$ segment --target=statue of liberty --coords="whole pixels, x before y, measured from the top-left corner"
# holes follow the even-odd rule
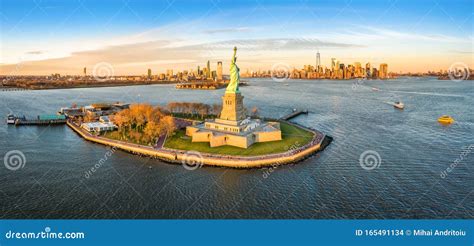
[[[230,81],[227,87],[225,92],[228,93],[240,93],[238,86],[240,82],[240,77],[239,72],[240,70],[236,64],[236,55],[237,47],[234,47],[234,53],[231,61],[230,70]]]

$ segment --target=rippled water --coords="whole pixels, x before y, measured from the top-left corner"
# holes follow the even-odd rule
[[[0,166],[0,215],[4,218],[474,218],[474,154],[467,153],[468,146],[474,143],[473,82],[439,81],[433,78],[402,78],[397,80],[377,81],[289,81],[287,85],[266,79],[250,80],[251,86],[241,88],[246,107],[258,106],[262,115],[275,118],[287,114],[294,108],[309,109],[311,114],[293,119],[298,123],[313,127],[333,137],[334,141],[326,150],[298,164],[269,169],[240,170],[204,167],[191,172],[179,166],[118,151],[114,152],[89,179],[83,175],[111,150],[106,147],[85,141],[66,126],[38,127],[33,126],[23,127],[7,126],[3,120],[0,124],[0,153],[3,157],[8,151],[19,150],[25,154],[26,164],[15,172]],[[165,104],[170,101],[188,101],[220,103],[223,90],[213,91],[175,90],[172,84],[145,86],[8,92],[0,92],[0,114],[5,115],[11,112],[33,116],[43,113],[54,113],[61,107],[75,103],[82,105],[100,101],[148,102],[154,104]],[[365,151],[375,151],[380,157],[380,166],[370,171],[361,167],[359,158]],[[456,123],[450,126],[442,126],[435,120],[444,113],[455,117]],[[444,178],[439,174],[461,157],[459,164]],[[397,110],[387,103],[402,100],[407,108],[403,111]],[[381,90],[375,93],[370,87],[377,87]]]

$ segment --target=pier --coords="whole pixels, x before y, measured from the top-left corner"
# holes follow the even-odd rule
[[[185,89],[204,90],[214,90],[224,88],[228,85],[228,81],[213,82],[207,81],[209,82],[195,82],[181,83],[177,83],[175,87],[177,89]],[[239,86],[248,86],[247,82],[241,82],[240,81]]]
[[[280,120],[287,121],[298,116],[302,114],[308,114],[308,110],[294,110],[293,112],[280,118]]]
[[[0,90],[3,91],[25,91],[29,89],[14,87],[4,87],[0,86]]]
[[[15,126],[22,125],[42,125],[61,124],[65,124],[67,120],[65,116],[63,115],[41,115],[34,119],[28,119],[24,117],[17,117],[14,122]]]
[[[208,90],[214,90],[222,88],[226,86],[226,84],[222,83],[207,82],[203,82],[195,83],[197,82],[193,82],[191,83],[180,83],[176,84],[176,89],[189,89]]]
[[[18,119],[15,121],[15,125],[41,125],[60,124],[64,124],[66,123],[66,119],[62,120],[42,120],[36,119],[32,120],[24,119]]]

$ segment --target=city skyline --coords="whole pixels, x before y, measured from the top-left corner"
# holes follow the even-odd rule
[[[315,65],[316,52],[320,53],[321,66],[331,67],[331,57],[336,57],[348,64],[369,62],[377,67],[384,63],[389,64],[389,72],[421,72],[447,70],[452,63],[461,62],[473,68],[472,51],[472,14],[467,7],[470,1],[435,1],[431,4],[413,3],[406,1],[375,3],[360,1],[343,1],[331,3],[314,3],[304,2],[297,6],[284,1],[261,3],[250,1],[241,1],[231,8],[228,1],[195,3],[192,8],[187,8],[188,3],[177,2],[163,3],[144,1],[115,3],[82,1],[56,4],[48,1],[34,2],[28,7],[16,6],[13,1],[3,1],[1,13],[2,27],[2,50],[0,75],[20,75],[81,74],[83,66],[91,71],[95,64],[102,62],[111,63],[116,75],[144,75],[150,67],[154,74],[164,72],[169,69],[184,70],[201,65],[210,60],[212,64],[222,60],[222,67],[228,67],[231,62],[221,58],[228,57],[228,47],[239,46],[242,58],[238,60],[243,70],[268,70],[276,63],[285,63],[292,67],[302,67],[307,64]],[[227,21],[238,18],[237,22]]]

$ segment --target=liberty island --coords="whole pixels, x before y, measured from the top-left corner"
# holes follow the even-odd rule
[[[111,120],[102,116],[98,122],[84,123],[80,120],[70,118],[66,124],[77,133],[87,140],[97,143],[103,144],[132,153],[153,157],[172,163],[198,163],[202,165],[238,168],[251,168],[292,163],[304,159],[322,149],[331,141],[331,137],[325,135],[316,130],[292,123],[286,120],[277,120],[267,121],[254,117],[247,116],[243,101],[244,97],[239,89],[240,75],[236,60],[237,49],[235,46],[230,68],[230,81],[222,98],[222,109],[218,118],[200,121],[172,116],[165,116],[160,113],[158,117],[165,123],[160,127],[161,121],[146,123],[154,118],[145,112],[136,114],[137,110],[152,107],[148,105],[132,104],[130,109],[124,109],[109,114]],[[159,133],[150,137],[158,139],[152,148],[149,144],[129,140],[139,132],[131,130],[132,125],[124,126],[123,121],[128,119],[129,115],[122,114],[126,111],[135,113],[135,117],[146,117],[142,131],[143,135],[154,131]],[[102,107],[98,112],[104,112]],[[107,127],[100,128],[101,124]],[[119,128],[119,133],[114,129]],[[104,107],[101,103],[97,105]]]

